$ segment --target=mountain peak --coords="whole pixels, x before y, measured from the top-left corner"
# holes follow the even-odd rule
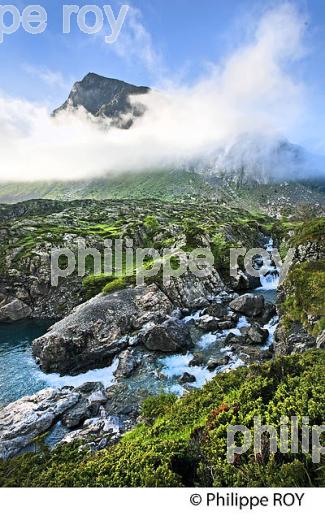
[[[150,90],[148,87],[133,85],[117,79],[109,78],[90,72],[80,81],[76,82],[73,86],[68,98],[63,105],[53,112],[54,117],[62,111],[70,111],[82,106],[88,112],[96,117],[106,117],[111,119],[111,125],[121,128],[129,128],[133,123],[134,119],[143,115],[145,109],[141,102],[130,101],[130,96],[139,96],[147,94]]]

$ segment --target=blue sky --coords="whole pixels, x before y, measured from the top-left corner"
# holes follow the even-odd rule
[[[73,16],[71,34],[62,34],[62,8],[67,1],[42,0],[41,4],[47,11],[49,24],[42,35],[28,35],[22,28],[14,34],[6,35],[0,46],[0,153],[2,164],[0,175],[6,179],[32,178],[79,178],[102,173],[134,170],[187,164],[203,157],[219,169],[224,166],[222,153],[246,136],[253,140],[248,154],[256,154],[256,136],[264,149],[283,139],[305,146],[311,153],[325,155],[325,74],[324,61],[325,39],[325,0],[133,0],[117,42],[111,45],[104,42],[111,32],[107,20],[99,34],[91,35],[82,34]],[[51,110],[65,101],[74,82],[85,76],[89,71],[137,84],[156,87],[144,101],[148,109],[145,116],[128,132],[114,131],[104,134],[82,114],[65,114],[60,120],[48,117]],[[97,6],[111,4],[116,17],[122,4],[115,0],[98,0]],[[17,0],[14,5],[22,11],[29,3]],[[74,0],[81,7],[89,4],[87,0]]]
[[[139,84],[160,86],[163,81],[169,79],[175,82],[190,84],[198,80],[210,63],[220,63],[232,50],[245,41],[250,27],[266,8],[284,2],[257,2],[246,0],[132,0],[133,11],[128,14],[120,36],[124,48],[121,52],[119,41],[112,45],[104,44],[104,34],[94,36],[82,34],[75,26],[71,35],[62,35],[62,5],[70,2],[58,0],[44,0],[39,2],[48,11],[48,28],[42,35],[28,35],[21,29],[15,34],[5,37],[4,43],[0,45],[0,61],[1,67],[0,90],[11,96],[25,98],[29,100],[46,102],[51,106],[55,106],[65,99],[72,83],[91,71]],[[325,80],[324,55],[325,45],[325,6],[323,0],[296,0],[295,5],[308,15],[309,20],[305,41],[308,55],[294,65],[292,73],[307,83],[312,90],[316,102],[321,103],[323,99],[323,87]],[[129,16],[135,18],[143,31],[142,37],[133,43],[129,25]],[[98,0],[96,5],[111,4],[117,14],[120,5],[117,1]],[[11,2],[21,9],[30,3],[22,1]],[[85,0],[74,0],[76,4],[82,6],[93,2]],[[108,24],[105,28],[109,33]]]

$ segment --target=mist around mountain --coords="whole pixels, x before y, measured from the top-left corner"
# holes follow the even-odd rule
[[[146,94],[151,90],[147,87],[137,86],[115,79],[107,78],[93,73],[89,73],[80,81],[74,84],[68,98],[61,107],[57,108],[53,113],[54,117],[65,111],[72,111],[81,107],[96,118],[109,118],[112,126],[120,128],[127,129],[132,126],[134,119],[143,115],[145,108],[141,101],[141,97],[137,103],[133,97],[133,102],[130,101],[130,96],[142,96]]]
[[[66,181],[58,180],[13,183],[9,182],[0,184],[0,201],[12,203],[35,198],[47,198],[65,200],[88,198],[100,199],[139,198],[155,198],[163,200],[184,199],[197,196],[214,200],[226,201],[233,200],[238,202],[240,188],[240,196],[247,204],[251,202],[243,194],[243,190],[249,193],[252,186],[263,185],[270,185],[287,182],[291,183],[300,182],[299,188],[288,190],[288,201],[303,203],[307,200],[322,204],[322,195],[319,189],[324,184],[325,158],[311,154],[301,146],[294,144],[283,138],[247,132],[238,136],[223,147],[219,146],[194,159],[175,162],[175,166],[163,166],[159,168],[146,168],[137,171],[113,172],[78,180],[70,180],[68,171]],[[90,72],[80,81],[75,83],[66,101],[58,108],[53,111],[53,117],[58,119],[66,114],[78,118],[81,110],[84,117],[89,117],[92,125],[98,126],[99,136],[114,131],[124,130],[122,137],[133,131],[132,125],[147,115],[146,100],[151,91],[149,87],[132,85],[123,81],[103,77]],[[276,189],[264,189],[264,201],[274,201]],[[312,186],[306,187],[306,182],[312,182]]]

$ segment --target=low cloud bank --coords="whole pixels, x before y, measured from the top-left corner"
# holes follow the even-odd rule
[[[289,3],[267,12],[259,21],[250,43],[239,48],[220,65],[211,66],[208,75],[190,87],[172,87],[165,91],[153,91],[140,99],[147,107],[145,115],[137,120],[130,130],[111,129],[107,132],[102,129],[98,123],[81,109],[74,113],[67,113],[51,118],[46,107],[34,105],[24,101],[0,96],[0,138],[1,181],[39,181],[84,179],[104,174],[113,175],[117,173],[197,164],[202,168],[205,161],[211,170],[240,167],[243,161],[254,166],[259,153],[268,156],[282,137],[293,138],[295,129],[302,125],[306,108],[306,93],[304,85],[297,82],[290,72],[292,62],[301,58],[303,51],[303,40],[305,20]]]

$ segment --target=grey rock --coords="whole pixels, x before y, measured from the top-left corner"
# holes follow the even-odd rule
[[[6,297],[0,294],[0,322],[12,322],[24,319],[30,317],[32,313],[32,309],[26,304],[17,298]]]
[[[82,398],[76,405],[63,414],[62,419],[62,424],[68,428],[73,428],[78,426],[84,421],[91,416],[90,407],[88,402],[86,398]]]
[[[48,333],[33,342],[33,355],[38,358],[42,368],[46,372],[58,372],[62,374],[75,374],[86,370],[108,366],[112,363],[114,357],[127,347],[126,336],[148,321],[159,323],[170,313],[173,307],[169,299],[155,286],[150,286],[125,289],[107,296],[99,295],[78,307],[67,317],[54,325]]]
[[[260,316],[263,312],[265,308],[265,301],[262,295],[245,294],[233,300],[230,304],[230,307],[232,310],[242,314],[248,317],[253,317]]]
[[[249,342],[255,344],[264,344],[267,339],[269,335],[269,334],[268,330],[261,328],[259,325],[255,324],[253,326],[248,328],[246,335]]]
[[[191,367],[196,366],[202,366],[205,364],[205,360],[204,355],[200,352],[195,352],[193,355],[193,359],[189,362],[189,366]]]
[[[180,375],[179,382],[182,384],[191,383],[196,382],[196,377],[193,375],[187,372],[185,372],[181,377]]]
[[[219,324],[219,329],[221,330],[225,330],[230,329],[234,327],[234,325],[233,321],[229,320],[225,320],[227,321],[220,321]]]
[[[198,323],[198,327],[203,330],[211,332],[219,329],[219,319],[212,316],[207,315],[203,315],[200,319]]]
[[[114,377],[118,378],[122,377],[127,378],[137,369],[140,363],[139,359],[136,357],[135,353],[129,350],[126,350],[119,355],[119,359],[118,366],[114,373]]]
[[[265,325],[270,322],[270,321],[276,314],[276,306],[273,304],[269,302],[265,302],[264,305],[264,309],[261,315],[255,318],[261,325]]]
[[[228,365],[230,361],[230,357],[228,356],[223,357],[225,358],[217,359],[212,359],[208,362],[207,367],[209,371],[213,371],[217,368],[221,367],[222,366]]]
[[[25,397],[15,402],[0,410],[0,457],[5,459],[15,455],[21,451],[21,449],[27,446],[38,436],[48,431],[57,420],[69,409],[76,405],[81,395],[68,389],[53,389],[49,388],[41,391],[30,397]]]
[[[316,347],[316,339],[312,336],[306,332],[300,323],[296,322],[291,327],[289,331],[281,324],[278,326],[274,336],[274,351],[276,356],[281,355],[288,355],[296,353],[301,353],[307,350],[312,349]]]
[[[319,349],[324,349],[325,347],[325,330],[323,330],[318,336],[316,342],[316,347]]]
[[[167,320],[160,325],[155,325],[143,334],[143,342],[147,350],[165,352],[180,352],[193,347],[192,340],[188,328],[182,321],[172,318]]]
[[[220,319],[226,319],[227,317],[227,312],[228,312],[226,304],[221,302],[215,302],[208,306],[205,312],[209,315]]]

